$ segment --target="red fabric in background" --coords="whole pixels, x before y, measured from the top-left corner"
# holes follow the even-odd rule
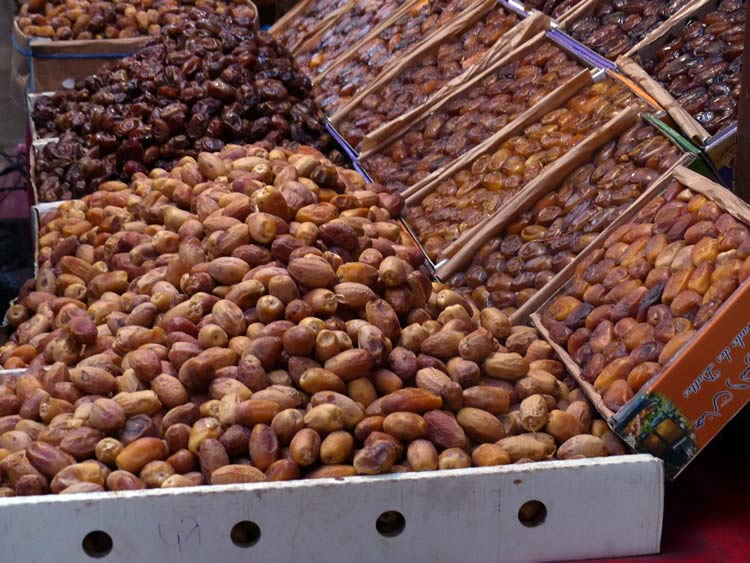
[[[750,561],[750,411],[746,408],[729,425],[673,483],[667,483],[661,555],[626,559],[621,561],[675,561]]]

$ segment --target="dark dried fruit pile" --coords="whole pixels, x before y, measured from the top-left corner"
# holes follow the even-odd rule
[[[571,36],[605,57],[612,60],[628,51],[646,36],[687,4],[689,0],[612,0],[599,3],[592,15],[581,19],[570,25],[568,32]]]
[[[223,18],[193,8],[190,25],[168,25],[163,28],[160,38],[134,55],[107,66],[98,73],[78,82],[74,88],[38,99],[32,116],[40,137],[60,136],[59,140],[46,145],[37,157],[35,179],[41,201],[78,198],[95,190],[102,181],[129,178],[135,172],[144,172],[150,168],[170,168],[185,156],[196,156],[198,152],[220,150],[226,143],[266,141],[280,145],[292,142],[312,145],[338,160],[332,139],[325,131],[311,97],[309,80],[296,68],[287,51],[278,45],[269,33],[249,31]]]
[[[654,58],[636,58],[637,62],[656,80],[663,85],[685,110],[689,113],[712,135],[736,120],[740,86],[740,75],[744,45],[745,15],[745,5],[738,0],[723,0],[715,11],[711,11],[701,18],[690,19],[682,29],[680,35],[669,39],[656,53]]]

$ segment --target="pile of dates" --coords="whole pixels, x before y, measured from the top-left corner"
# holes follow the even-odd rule
[[[434,259],[449,244],[456,240],[462,233],[488,218],[509,201],[525,186],[540,174],[545,167],[559,158],[624,108],[641,104],[620,82],[607,79],[587,87],[567,101],[565,105],[546,114],[541,120],[526,127],[522,135],[511,137],[501,145],[480,155],[469,165],[443,180],[417,205],[410,206],[406,211],[406,219],[415,231],[428,255]]]
[[[580,4],[583,0],[524,0],[523,5],[526,10],[536,9],[555,18],[558,18],[566,14],[566,13]]]
[[[583,18],[571,24],[567,32],[574,38],[611,61],[626,53],[647,35],[688,4],[689,0],[606,0],[597,4],[592,15]]]
[[[540,101],[549,93],[583,69],[572,56],[553,43],[547,41],[540,48],[520,59],[514,60],[496,70],[471,88],[456,95],[449,101],[410,127],[391,143],[365,159],[363,163],[372,178],[393,190],[401,191],[415,184],[433,172],[449,164],[499,131],[516,117]]]
[[[468,8],[475,4],[477,0],[419,0],[401,17],[352,53],[348,54],[346,60],[336,66],[314,90],[316,102],[324,113],[332,115],[343,106],[361,89],[374,81],[386,66],[401,56],[408,56],[408,50],[446,25]]]
[[[354,5],[332,23],[314,43],[303,51],[295,53],[295,60],[304,71],[313,77],[327,70],[337,59],[368,34],[379,24],[384,21],[403,5],[403,0],[362,0]]]
[[[336,127],[351,145],[359,148],[364,137],[369,133],[425,102],[433,93],[481,59],[494,44],[520,21],[519,16],[498,4],[461,33],[451,35],[413,60],[396,75],[363,98],[361,102],[351,109]]]
[[[745,5],[738,0],[723,0],[714,11],[709,12],[701,18],[693,18],[678,30],[680,34],[667,40],[656,52],[654,57],[636,57],[637,62],[675,98],[679,104],[709,132],[713,135],[737,119],[737,106],[740,94],[740,86],[745,24]]]
[[[575,277],[542,312],[542,321],[549,331],[552,339],[564,347],[582,369],[582,376],[603,396],[604,404],[615,412],[662,369],[712,316],[750,274],[750,230],[712,201],[674,181],[663,194],[653,199],[632,221],[615,230],[607,239],[602,248],[592,251],[577,268]]]
[[[510,316],[562,270],[590,244],[592,240],[624,212],[663,173],[674,165],[681,156],[679,149],[649,125],[639,123],[597,151],[592,162],[582,165],[563,181],[559,188],[542,197],[530,210],[521,214],[497,236],[488,241],[474,258],[469,269],[452,277],[449,283],[461,293],[470,295],[477,307],[497,307]]]
[[[331,14],[340,9],[347,4],[347,0],[316,0],[308,3],[306,7],[295,18],[288,21],[286,26],[282,29],[274,30],[273,35],[279,43],[291,51],[292,51]]]
[[[460,468],[622,454],[625,447],[595,414],[551,349],[531,327],[512,326],[507,316],[493,307],[481,311],[452,289],[432,285],[425,272],[420,251],[403,243],[397,217],[404,199],[335,166],[315,150],[229,145],[220,152],[184,158],[176,169],[135,175],[131,185],[113,181],[79,201],[65,203],[41,219],[39,275],[26,286],[8,316],[16,329],[11,341],[0,349],[0,360],[5,368],[26,368],[22,376],[0,375],[0,496],[177,487]]]
[[[181,2],[177,0],[139,0],[126,2],[117,0],[30,0],[22,4],[17,21],[19,29],[27,36],[48,38],[55,40],[117,39],[144,36],[158,36],[163,26],[178,25],[189,18],[185,13],[197,9],[205,12],[229,16],[236,24],[251,29],[257,28],[257,13],[254,4],[241,0],[196,0],[192,2]]]
[[[338,160],[334,143],[322,124],[316,107],[310,96],[310,81],[297,70],[287,51],[276,43],[268,33],[238,27],[225,18],[193,9],[190,24],[164,26],[160,39],[131,56],[106,66],[97,74],[77,82],[75,87],[36,99],[32,118],[40,137],[61,136],[36,154],[34,174],[40,201],[78,198],[95,190],[102,181],[127,180],[136,172],[144,172],[151,168],[169,168],[185,156],[197,156],[199,151],[218,151],[228,142],[253,142],[265,140],[278,145],[290,142],[311,144]]]

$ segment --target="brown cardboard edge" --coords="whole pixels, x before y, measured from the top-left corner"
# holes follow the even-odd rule
[[[333,12],[316,26],[309,32],[307,38],[299,42],[290,50],[295,57],[299,55],[304,54],[314,49],[323,34],[345,14],[352,10],[356,5],[356,0],[351,0],[338,9]],[[301,69],[303,67],[299,65]]]
[[[538,311],[573,275],[577,267],[589,250],[588,246],[580,253],[562,270],[556,275],[511,316],[512,324],[525,323],[534,311]],[[660,191],[662,184],[659,182],[666,182],[673,177],[671,175],[678,166],[685,166],[695,159],[694,155],[684,154],[673,166],[668,169],[631,204],[640,206],[639,202],[644,197],[646,202],[651,200],[650,190],[656,185]],[[614,221],[613,226],[605,229],[591,242],[590,246],[599,248],[613,230],[621,225],[620,221]]]
[[[656,100],[659,105],[665,109],[690,140],[703,146],[711,135],[685,110],[679,104],[666,89],[653,79],[634,61],[628,57],[622,56],[616,60],[617,65],[624,74],[635,82]]]
[[[657,28],[648,34],[623,55],[630,58],[642,48],[655,42],[662,37],[666,37],[673,28],[680,25],[696,11],[706,4],[713,0],[698,0],[689,2],[664,22]]]
[[[699,145],[703,146],[711,135],[704,127],[680,106],[671,94],[660,84],[646,73],[632,58],[636,55],[651,52],[660,46],[684,25],[689,19],[706,15],[720,0],[700,0],[688,4],[666,21],[663,26],[651,33],[624,55],[616,61],[618,67],[626,74],[630,72],[641,73],[645,79],[641,86],[655,97],[668,112],[690,140]],[[621,64],[620,60],[632,63],[627,71]],[[664,96],[663,100],[656,95]]]
[[[397,23],[400,18],[409,14],[410,10],[423,0],[413,0],[403,7],[404,11],[396,14],[375,34],[366,38],[362,43],[352,48],[346,55],[341,57],[318,78],[325,75],[328,80],[343,65],[352,59],[362,49],[367,47],[367,43],[375,39],[389,27]],[[413,52],[420,49],[425,43],[430,43],[446,29],[453,29],[456,25],[456,21],[463,21],[464,16],[473,12],[480,6],[485,3],[485,0],[470,0],[470,5],[466,7],[459,14],[446,24],[429,32],[406,49],[406,53]],[[359,98],[360,92],[379,80],[381,76],[389,72],[394,67],[400,64],[401,60],[411,55],[404,55],[404,51],[390,54],[390,60],[378,70],[372,74],[368,83],[351,95],[345,103],[340,105],[333,115],[335,117],[340,115],[340,111],[350,106],[351,99]],[[321,85],[324,81],[315,79],[312,85]],[[330,94],[326,90],[326,95]],[[335,127],[335,122],[331,119]]]
[[[343,119],[368,95],[375,90],[410,66],[427,52],[438,48],[446,40],[461,34],[471,25],[481,18],[485,11],[495,5],[495,0],[481,0],[476,6],[465,12],[448,25],[419,45],[408,55],[397,61],[386,70],[382,72],[380,76],[357,93],[341,108],[331,116],[330,120],[334,126],[338,126]]]
[[[304,43],[321,29],[327,29],[332,22],[337,19],[342,12],[342,10],[348,6],[346,3],[344,6],[328,14],[309,30],[302,33],[300,35],[288,48],[289,52],[293,55],[296,54],[299,49]]]
[[[91,59],[97,59],[96,54],[129,53],[153,41],[155,38],[148,36],[131,38],[111,39],[74,40],[66,41],[43,41],[31,40],[29,44],[33,56],[39,55],[60,54],[92,54]]]
[[[352,57],[356,52],[368,42],[375,38],[386,29],[395,23],[400,18],[409,12],[413,5],[422,0],[407,0],[389,16],[372,29],[372,30],[343,53],[329,66],[321,73],[315,76],[312,80],[313,86],[319,85],[330,73]]]
[[[659,195],[672,180],[677,180],[686,187],[713,200],[726,212],[750,226],[750,206],[735,196],[725,188],[705,177],[678,164],[664,174],[641,195],[627,210],[593,241],[579,256],[587,256],[596,249],[600,248],[611,233],[628,222],[655,197]],[[572,275],[558,286],[555,292],[549,295],[530,316],[531,321],[556,352],[579,384],[585,383],[584,391],[600,412],[609,422],[614,413],[601,403],[603,410],[598,408],[603,396],[580,376],[581,369],[562,347],[557,344],[549,337],[549,333],[543,325],[539,313],[566,285],[572,279]],[[706,323],[695,336],[685,343],[656,376],[647,382],[643,388],[650,387],[663,377],[667,369],[679,362],[681,351],[694,342],[696,337],[704,331],[710,330],[711,323]],[[721,306],[722,309],[736,298],[740,289],[747,286],[750,282],[740,285]]]
[[[568,28],[569,25],[578,21],[582,18],[590,15],[596,8],[601,0],[584,0],[557,20],[558,22],[558,27],[564,31]]]
[[[363,37],[354,43],[350,45],[337,57],[332,62],[324,71],[317,73],[313,76],[310,73],[310,69],[299,65],[302,70],[310,75],[310,79],[314,86],[319,83],[321,78],[327,75],[333,66],[337,64],[352,51],[360,47],[363,43],[371,38],[374,33],[380,33],[384,24],[389,21],[392,16],[400,11],[404,8],[412,4],[417,0],[406,0],[403,5],[397,8],[394,12],[379,23]],[[293,50],[295,57],[314,51],[318,51],[318,43],[322,37],[330,28],[334,24],[359,4],[358,0],[354,0],[340,9],[340,13],[325,26],[321,27],[320,30]]]
[[[537,121],[549,112],[557,108],[594,81],[593,75],[589,69],[584,69],[566,82],[548,94],[540,101],[522,113],[500,130],[447,166],[437,170],[402,193],[406,200],[407,205],[419,204],[425,197],[434,191],[442,181],[469,165],[479,156],[494,149],[508,139],[523,131],[528,125]]]
[[[636,122],[638,115],[630,108],[626,108],[602,126],[593,132],[570,151],[544,169],[542,173],[525,186],[502,207],[479,224],[480,229],[468,231],[456,241],[457,250],[439,269],[437,273],[441,279],[446,279],[465,267],[473,257],[490,238],[497,236],[499,232],[514,220],[518,214],[527,210],[539,199],[557,187],[562,179],[566,178],[580,165],[590,159],[594,152],[604,144],[624,131]]]
[[[440,255],[441,260],[447,260],[447,262],[441,262],[443,268],[447,271],[446,276],[452,275],[458,268],[454,265],[448,266],[454,255],[483,230],[493,218],[496,214],[489,216],[473,227],[464,232],[454,241],[447,245]],[[524,186],[518,196],[531,185],[548,177],[545,167],[540,175],[526,186]],[[560,100],[558,96],[558,90],[562,87],[564,95],[570,92],[567,83],[547,95]],[[571,155],[580,153],[580,143],[558,161]],[[436,184],[442,182],[447,176],[446,174],[437,180]],[[573,95],[578,92],[582,88],[577,88]],[[548,181],[555,181],[551,177]],[[544,104],[544,100],[540,102]]]
[[[537,44],[545,40],[545,26],[547,22],[540,16],[532,15],[510,30],[497,41],[475,64],[470,66],[461,74],[449,81],[436,91],[424,102],[389,122],[385,123],[364,137],[361,144],[361,161],[390,144],[416,122],[422,119],[449,101],[472,87],[505,63],[536,48]]]
[[[674,178],[687,187],[713,200],[728,213],[750,227],[750,205],[740,199],[730,191],[709,179],[685,167],[677,167],[674,172]]]
[[[610,418],[616,414],[604,405],[602,396],[594,389],[593,385],[589,383],[582,377],[580,368],[566,351],[551,338],[538,313],[533,313],[530,319],[533,326],[540,333],[544,339],[552,348],[557,356],[597,410],[605,419],[609,424]]]
[[[278,32],[285,29],[291,25],[292,20],[299,17],[301,15],[307,10],[310,5],[314,4],[315,0],[302,0],[297,3],[271,26],[268,31],[275,37]]]

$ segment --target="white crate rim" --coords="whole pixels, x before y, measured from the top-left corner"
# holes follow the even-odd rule
[[[226,561],[249,559],[266,562],[301,560],[325,563],[378,562],[385,559],[442,562],[551,560],[650,554],[659,551],[663,511],[663,462],[651,456],[642,454],[604,458],[541,462],[509,466],[363,477],[156,490],[0,499],[0,530],[9,540],[4,551],[9,560],[44,561],[53,545],[59,561],[85,561],[81,541],[88,533],[100,530],[111,535],[113,548],[106,561]],[[230,541],[230,528],[241,521],[257,522],[261,531],[259,543],[245,550]],[[539,500],[549,507],[548,519],[538,527],[524,527],[517,518],[520,505],[530,500]],[[375,521],[381,513],[398,509],[405,517],[403,534],[388,538],[376,531]],[[39,541],[39,530],[44,530],[45,541]]]

